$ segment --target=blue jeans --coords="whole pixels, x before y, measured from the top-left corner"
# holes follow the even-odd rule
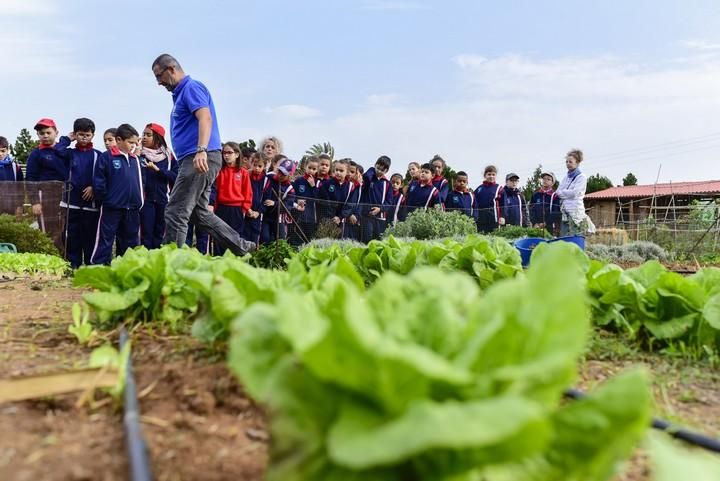
[[[193,165],[194,153],[179,160],[179,173],[171,193],[165,214],[166,228],[163,243],[175,243],[179,248],[186,242],[188,223],[191,222],[211,235],[219,245],[230,250],[237,255],[242,255],[255,249],[255,244],[241,238],[238,233],[208,209],[211,187],[222,165],[221,151],[211,151],[207,153],[209,170],[206,174],[196,171]]]

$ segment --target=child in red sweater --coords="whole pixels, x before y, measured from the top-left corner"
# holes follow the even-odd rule
[[[215,214],[242,236],[244,229],[244,221],[245,215],[252,205],[253,195],[249,172],[239,164],[242,153],[239,145],[234,142],[227,142],[222,146],[223,165],[215,181],[216,196],[214,207]],[[216,241],[214,251],[214,255],[223,255],[225,251]]]

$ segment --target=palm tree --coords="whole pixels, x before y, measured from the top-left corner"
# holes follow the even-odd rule
[[[328,142],[323,143],[313,144],[310,148],[305,151],[305,156],[317,156],[324,153],[329,155],[332,161],[334,157],[334,147]]]

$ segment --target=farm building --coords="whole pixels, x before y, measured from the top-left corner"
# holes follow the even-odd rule
[[[668,183],[660,183],[651,185],[619,186],[585,195],[585,206],[593,222],[599,227],[624,227],[630,229],[652,218],[653,222],[669,225],[677,229],[688,225],[688,216],[700,209],[704,210],[704,216],[714,216],[718,210],[716,206],[720,199],[720,180]]]

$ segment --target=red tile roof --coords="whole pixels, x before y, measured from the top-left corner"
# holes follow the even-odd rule
[[[686,195],[720,194],[720,180],[711,180],[709,181],[681,182],[673,183],[661,183],[654,185],[623,186],[613,187],[586,195],[584,199],[590,199],[645,198],[654,196]]]

